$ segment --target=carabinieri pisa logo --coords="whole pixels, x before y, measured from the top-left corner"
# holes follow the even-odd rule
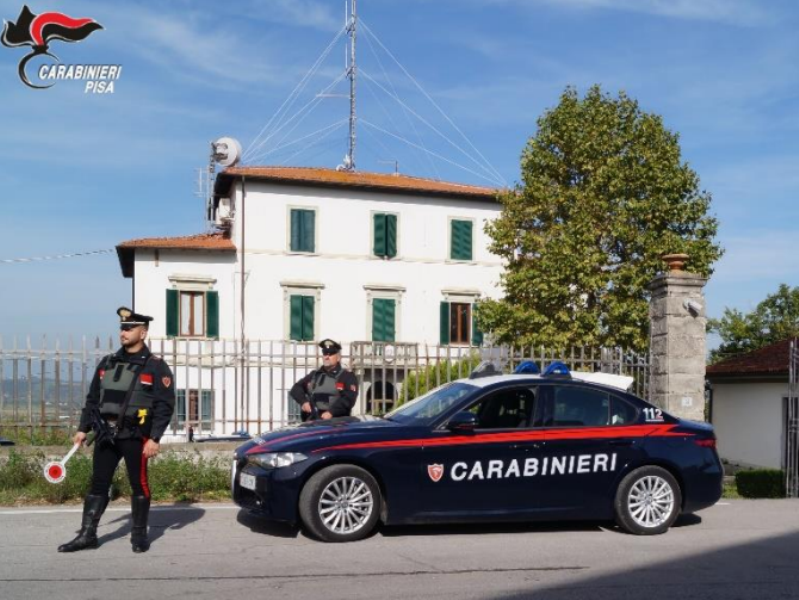
[[[84,93],[114,93],[114,84],[121,77],[122,66],[107,64],[62,64],[59,58],[48,50],[52,41],[74,43],[82,41],[95,31],[103,29],[102,25],[90,18],[73,18],[59,12],[49,12],[36,15],[25,4],[16,22],[5,21],[0,43],[9,48],[28,46],[33,49],[21,59],[18,69],[19,77],[24,84],[35,89],[46,89],[63,80],[74,80],[85,81]],[[36,68],[36,81],[31,81],[26,70],[30,61],[37,58],[39,63],[44,57],[45,61]]]

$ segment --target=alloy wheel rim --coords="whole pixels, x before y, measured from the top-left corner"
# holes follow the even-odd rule
[[[334,480],[325,487],[320,497],[318,505],[318,512],[322,522],[327,529],[336,534],[351,534],[361,529],[369,519],[374,509],[374,497],[369,487],[362,479],[355,477],[342,477]]]
[[[627,502],[630,515],[639,526],[646,528],[655,528],[666,522],[674,510],[675,500],[673,488],[664,478],[657,476],[646,476],[636,481],[629,493]]]

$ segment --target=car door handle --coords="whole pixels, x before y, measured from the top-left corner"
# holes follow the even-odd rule
[[[628,447],[634,445],[634,440],[624,439],[618,440],[610,440],[609,445],[617,447]]]
[[[533,442],[535,443],[518,444],[514,444],[510,446],[510,450],[523,450],[521,451],[532,449],[540,449],[544,446],[544,442]]]

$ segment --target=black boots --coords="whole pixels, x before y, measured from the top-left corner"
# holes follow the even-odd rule
[[[131,500],[132,514],[132,523],[131,542],[133,552],[138,553],[146,552],[150,547],[147,531],[149,510],[150,506],[150,499],[144,496],[132,496]]]
[[[73,552],[88,549],[98,548],[97,529],[101,517],[108,503],[108,496],[88,495],[85,499],[81,529],[77,537],[71,541],[58,547],[58,552]]]

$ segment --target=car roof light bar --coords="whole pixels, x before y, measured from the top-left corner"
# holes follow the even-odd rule
[[[544,371],[543,376],[557,376],[570,377],[570,371],[568,367],[563,363],[559,361],[555,361],[548,366]]]
[[[540,374],[541,372],[539,366],[533,361],[523,361],[514,369],[514,374]]]
[[[492,361],[484,360],[469,374],[469,379],[475,379],[489,376],[500,375],[501,371]]]

